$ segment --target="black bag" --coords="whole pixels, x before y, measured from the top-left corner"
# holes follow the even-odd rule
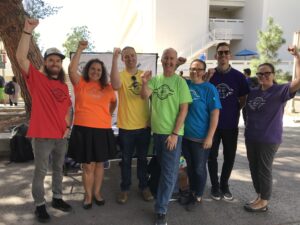
[[[149,188],[153,196],[156,196],[159,182],[160,174],[161,170],[160,165],[156,157],[157,156],[153,156],[150,161],[147,169],[149,174],[148,185]]]
[[[7,83],[4,88],[4,92],[9,95],[13,95],[15,92],[15,87],[12,81],[11,81]]]
[[[29,161],[34,159],[33,151],[32,146],[30,140],[26,137],[26,133],[28,128],[26,124],[22,124],[12,129],[12,137],[10,140],[10,161],[13,162],[24,162]]]
[[[5,81],[3,77],[1,75],[0,78],[0,88],[3,88],[5,83]]]

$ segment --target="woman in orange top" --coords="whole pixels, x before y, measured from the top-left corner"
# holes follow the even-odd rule
[[[88,41],[80,41],[76,52],[71,61],[69,68],[69,76],[74,88],[75,98],[75,107],[74,124],[71,135],[69,145],[68,155],[77,162],[82,163],[83,167],[83,173],[82,178],[85,191],[85,197],[83,203],[83,209],[90,209],[92,206],[93,197],[97,205],[103,205],[105,202],[101,194],[101,189],[104,173],[103,162],[111,158],[116,149],[114,135],[111,126],[112,114],[116,106],[116,96],[111,86],[108,82],[107,73],[103,62],[98,59],[93,59],[88,61],[82,72],[82,76],[78,72],[78,66],[81,53],[88,45]]]

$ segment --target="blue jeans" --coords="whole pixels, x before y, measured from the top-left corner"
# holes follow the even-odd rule
[[[201,197],[203,194],[205,188],[207,177],[207,169],[206,167],[210,149],[204,149],[203,147],[203,143],[200,143],[196,142],[183,138],[182,144],[183,154],[186,160],[187,164],[187,170],[190,186],[190,191],[194,193],[197,197]]]
[[[153,136],[154,146],[161,169],[161,171],[158,188],[157,192],[157,196],[155,206],[155,212],[158,213],[166,214],[169,201],[173,191],[178,175],[179,163],[181,152],[181,147],[182,137],[178,135],[178,141],[175,149],[171,151],[167,149],[166,140],[169,135],[154,134]]]
[[[144,190],[147,186],[147,155],[149,147],[151,134],[150,132],[150,128],[144,128],[142,129],[131,130],[119,129],[119,133],[120,147],[122,152],[121,173],[121,184],[120,186],[122,191],[127,191],[130,189],[131,181],[131,164],[133,155],[136,150],[137,162],[137,175],[139,182],[139,189]]]

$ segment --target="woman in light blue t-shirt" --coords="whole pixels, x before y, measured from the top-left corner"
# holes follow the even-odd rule
[[[191,93],[193,101],[189,106],[189,110],[185,122],[185,130],[182,145],[183,143],[183,153],[187,163],[187,169],[190,186],[189,200],[186,209],[191,210],[196,206],[197,202],[201,202],[207,178],[207,173],[206,166],[210,148],[211,148],[214,134],[218,123],[219,113],[221,106],[217,89],[210,83],[204,81],[205,75],[206,65],[204,61],[197,59],[190,64],[190,80],[186,80]]]

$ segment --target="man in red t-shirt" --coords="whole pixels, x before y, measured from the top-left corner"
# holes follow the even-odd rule
[[[63,176],[62,172],[67,143],[67,136],[69,132],[71,103],[68,88],[65,82],[65,74],[62,68],[62,61],[65,57],[57,48],[51,48],[46,51],[44,57],[44,63],[42,72],[37,70],[30,62],[27,57],[29,48],[30,41],[34,28],[38,25],[39,21],[35,19],[26,19],[24,27],[17,50],[16,55],[17,60],[22,70],[22,74],[25,81],[32,100],[31,116],[27,136],[32,139],[32,143],[35,159],[35,167],[32,188],[32,193],[36,207],[35,214],[39,222],[48,222],[50,217],[46,210],[44,194],[44,179],[46,175],[48,167],[49,158],[50,154],[52,158],[52,193],[53,191],[52,207],[66,212],[72,210],[71,206],[62,200],[62,182]]]

